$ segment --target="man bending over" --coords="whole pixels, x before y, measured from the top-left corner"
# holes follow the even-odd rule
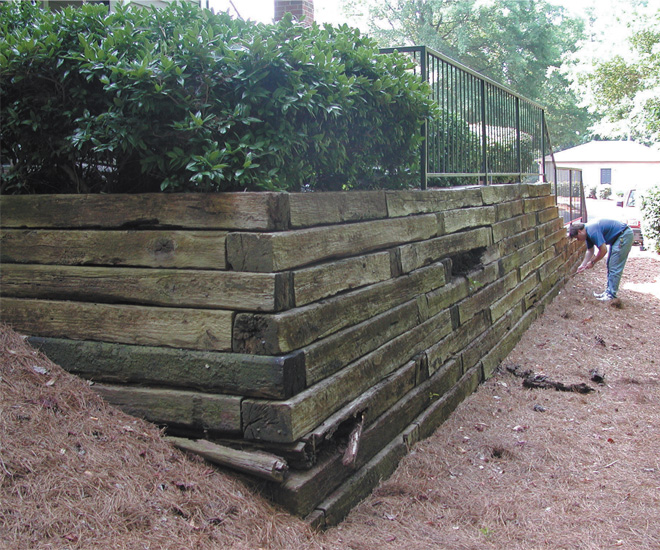
[[[569,236],[581,242],[586,242],[587,250],[584,258],[577,270],[578,273],[591,268],[599,261],[607,255],[608,251],[607,246],[611,246],[607,260],[607,289],[601,293],[593,292],[597,299],[603,301],[608,301],[616,298],[621,278],[633,241],[633,231],[625,224],[615,220],[601,219],[588,224],[578,223],[571,224],[569,231]]]

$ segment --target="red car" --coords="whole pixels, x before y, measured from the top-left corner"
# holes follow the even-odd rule
[[[622,219],[627,225],[633,229],[634,239],[633,244],[638,244],[643,250],[644,246],[641,224],[641,213],[638,205],[639,201],[639,195],[636,189],[632,189],[626,192],[622,200],[617,201],[617,206],[624,208],[624,215]]]

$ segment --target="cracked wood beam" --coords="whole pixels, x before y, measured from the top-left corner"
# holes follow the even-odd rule
[[[164,438],[178,448],[198,455],[213,463],[230,468],[268,480],[279,483],[283,482],[289,469],[287,463],[279,456],[259,451],[251,452],[234,449],[230,447],[219,445],[203,439],[195,440],[175,437]]]

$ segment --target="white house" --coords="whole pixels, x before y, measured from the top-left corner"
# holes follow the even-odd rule
[[[553,154],[558,168],[574,168],[581,169],[585,192],[601,184],[611,185],[613,192],[624,192],[631,189],[645,189],[660,183],[660,152],[644,145],[630,141],[594,141]],[[546,163],[551,162],[551,158],[547,158]]]

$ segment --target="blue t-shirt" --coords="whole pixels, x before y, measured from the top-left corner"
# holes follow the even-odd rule
[[[587,236],[586,241],[587,248],[590,249],[595,245],[598,249],[604,244],[611,245],[627,227],[627,225],[619,221],[607,219],[600,219],[595,222],[587,224],[585,226]]]

